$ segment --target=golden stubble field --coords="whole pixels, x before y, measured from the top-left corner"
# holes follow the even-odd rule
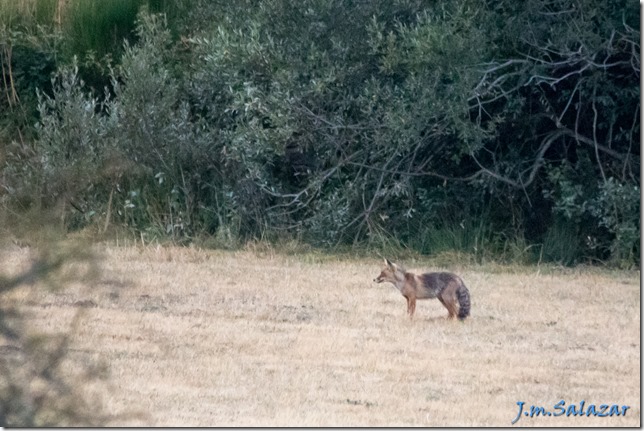
[[[223,252],[184,248],[95,246],[102,270],[96,281],[72,284],[51,293],[38,285],[24,286],[0,297],[4,301],[13,301],[28,317],[33,330],[48,334],[67,333],[76,314],[82,311],[81,324],[74,329],[69,348],[70,367],[91,362],[102,370],[103,379],[86,384],[85,391],[100,400],[99,407],[116,418],[109,426],[510,426],[518,413],[518,401],[554,412],[554,405],[562,400],[569,404],[631,406],[625,416],[601,417],[551,416],[521,417],[516,426],[640,426],[640,272],[611,272],[594,269],[505,268],[493,266],[435,268],[421,262],[402,262],[411,270],[450,270],[462,276],[472,295],[472,315],[464,323],[445,320],[447,312],[437,300],[419,301],[413,322],[406,315],[405,299],[390,285],[377,285],[371,281],[381,271],[381,258],[359,259],[283,255],[270,252]],[[1,255],[8,272],[18,272],[28,261],[30,250],[16,247]]]

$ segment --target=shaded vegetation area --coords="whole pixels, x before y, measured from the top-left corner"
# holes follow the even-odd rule
[[[9,244],[6,220],[1,219],[2,223],[0,246],[0,259],[3,263],[0,274],[0,425],[10,427],[105,426],[113,417],[100,411],[100,402],[86,390],[87,385],[104,379],[106,375],[97,361],[88,358],[81,364],[72,354],[71,342],[85,314],[82,307],[71,317],[66,333],[46,334],[34,328],[29,314],[23,312],[22,306],[26,298],[35,298],[28,293],[36,285],[49,291],[56,291],[70,283],[94,281],[99,271],[95,260],[84,243],[62,240],[56,229],[47,229],[47,221],[41,219],[39,224],[45,228],[34,236],[35,229],[24,235],[35,246],[21,263],[10,257],[19,247]]]
[[[481,260],[561,263],[604,262],[623,267],[639,266],[640,132],[640,38],[638,5],[628,1],[565,0],[461,2],[381,1],[127,1],[94,2],[2,2],[0,36],[1,91],[0,106],[0,206],[10,219],[41,210],[53,211],[65,230],[93,229],[98,233],[124,229],[147,241],[168,239],[181,244],[196,241],[216,247],[235,247],[249,240],[296,241],[318,247],[406,248],[425,254],[459,252]],[[11,5],[23,4],[26,12],[10,14]],[[86,34],[105,34],[100,41]]]

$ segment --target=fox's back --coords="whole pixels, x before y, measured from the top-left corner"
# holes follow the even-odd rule
[[[422,298],[435,298],[447,289],[451,288],[455,291],[463,284],[462,280],[455,274],[448,272],[432,272],[419,275],[418,277],[420,284],[417,294],[419,299]]]

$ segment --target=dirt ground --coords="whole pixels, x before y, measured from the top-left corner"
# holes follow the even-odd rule
[[[447,270],[459,273],[471,291],[472,315],[464,322],[446,320],[447,310],[436,300],[419,301],[413,322],[406,315],[405,299],[390,285],[373,283],[381,268],[381,258],[353,259],[247,251],[227,252],[182,248],[96,246],[101,272],[94,280],[72,283],[52,292],[37,283],[14,290],[0,299],[14,302],[28,317],[33,331],[48,334],[72,332],[68,367],[91,364],[101,377],[85,384],[84,391],[98,400],[97,408],[114,416],[111,426],[510,426],[519,415],[516,426],[640,426],[640,272],[608,271],[591,268],[570,269],[481,266],[435,268],[424,262],[402,262],[411,270]],[[583,403],[584,413],[594,404],[598,413],[602,404],[629,407],[624,415],[590,416],[559,414]],[[5,269],[14,273],[24,266],[30,251],[16,247],[3,255]],[[531,406],[544,408],[541,415],[530,417]],[[69,326],[80,311],[80,325]]]

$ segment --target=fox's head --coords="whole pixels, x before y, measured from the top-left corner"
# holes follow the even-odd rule
[[[403,281],[405,277],[405,271],[400,267],[394,263],[385,258],[385,265],[378,277],[373,280],[377,283],[388,282],[395,284],[400,281]]]

